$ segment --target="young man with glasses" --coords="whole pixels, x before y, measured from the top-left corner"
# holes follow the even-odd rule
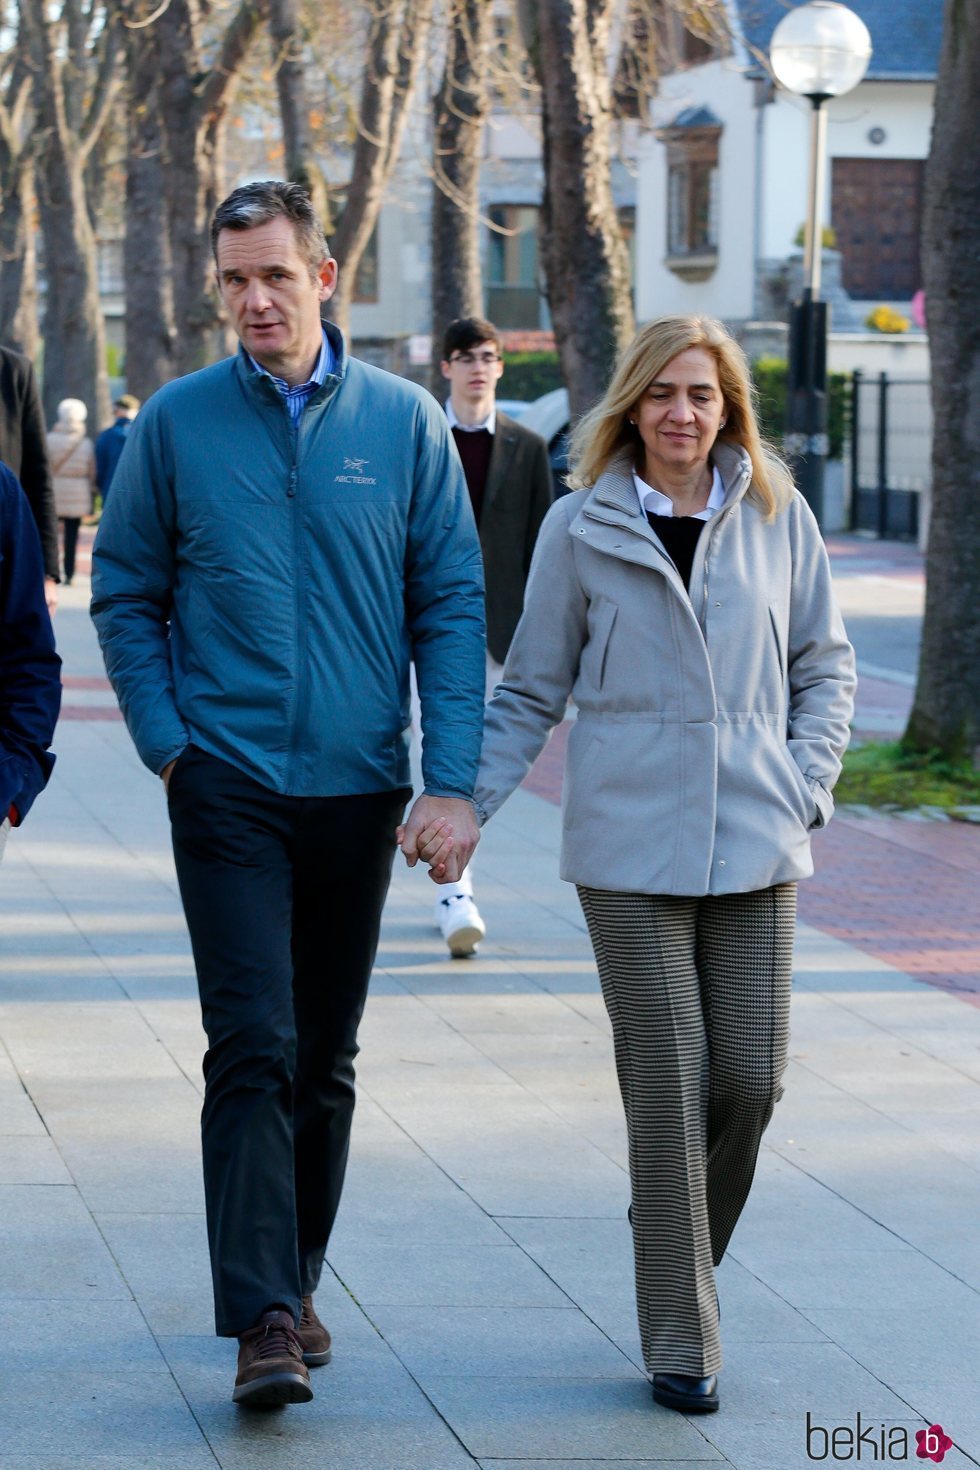
[[[538,530],[553,499],[553,482],[545,440],[495,408],[496,388],[504,369],[500,336],[491,322],[477,317],[453,320],[444,337],[441,372],[450,385],[446,412],[463,467],[482,548],[486,589],[488,689],[497,682],[522,610],[525,585]],[[458,883],[442,885],[435,907],[437,923],[454,958],[471,956],[486,930],[475,901],[468,867]]]

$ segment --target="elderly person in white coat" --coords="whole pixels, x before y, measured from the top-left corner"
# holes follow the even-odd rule
[[[65,585],[71,585],[74,577],[77,540],[81,520],[91,513],[95,486],[95,459],[93,443],[86,433],[87,408],[81,400],[69,398],[59,402],[56,423],[46,436],[53,481],[56,510],[63,527],[63,568]]]
[[[687,1413],[718,1408],[719,1317],[714,1275],[748,1195],[763,1132],[779,1097],[786,1054],[797,880],[811,874],[810,832],[829,820],[853,705],[854,661],[834,599],[828,560],[813,516],[782,463],[760,442],[745,355],[718,322],[700,317],[670,317],[648,324],[627,349],[602,400],[573,436],[571,484],[582,488],[557,502],[543,524],[529,579],[524,614],[487,714],[476,807],[485,821],[520,783],[572,697],[577,708],[565,770],[561,873],[578,886],[612,1026],[628,1132],[638,1311],[644,1357],[656,1402]],[[422,835],[416,855],[435,865],[451,850],[452,834],[438,824]]]

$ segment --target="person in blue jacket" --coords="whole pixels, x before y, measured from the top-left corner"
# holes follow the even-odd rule
[[[330,1337],[312,1305],[342,1187],[353,1106],[356,1041],[398,834],[410,848],[430,822],[440,834],[434,880],[456,882],[479,838],[472,802],[482,733],[485,640],[481,557],[463,472],[442,410],[426,391],[348,356],[341,333],[320,315],[338,274],[307,193],[295,185],[273,181],[242,186],[221,203],[211,224],[218,288],[241,342],[237,355],[165,386],[150,399],[131,428],[94,547],[92,610],[109,674],[140,756],[166,786],[178,878],[194,952],[207,1038],[202,1140],[217,1332],[240,1339],[235,1401],[266,1406],[312,1398],[308,1367],[330,1358]],[[408,796],[409,666],[414,661],[421,702],[424,791],[401,826]]]
[[[94,445],[95,459],[95,481],[102,498],[102,506],[104,510],[112,480],[133,422],[140,408],[140,400],[134,395],[125,392],[113,403],[114,421],[96,437]]]
[[[61,701],[60,666],[45,597],[44,567],[41,544],[28,501],[15,475],[0,463],[0,857],[11,826],[18,826],[47,782],[55,761],[50,749]]]

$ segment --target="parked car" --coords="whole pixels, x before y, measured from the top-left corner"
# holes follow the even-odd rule
[[[532,405],[529,401],[497,397],[496,402],[496,407],[515,420],[523,420],[526,413]]]
[[[563,482],[568,466],[568,439],[570,424],[568,392],[564,387],[543,395],[528,406],[522,418],[522,424],[537,433],[547,442],[554,480],[556,498],[567,493],[569,487]]]

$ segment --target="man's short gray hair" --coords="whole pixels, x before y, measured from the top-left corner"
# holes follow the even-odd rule
[[[217,265],[217,239],[222,230],[246,231],[279,218],[287,218],[295,228],[299,248],[314,275],[324,261],[331,258],[330,248],[308,193],[301,185],[277,180],[267,180],[247,184],[235,189],[216,209],[211,226],[211,246]]]

